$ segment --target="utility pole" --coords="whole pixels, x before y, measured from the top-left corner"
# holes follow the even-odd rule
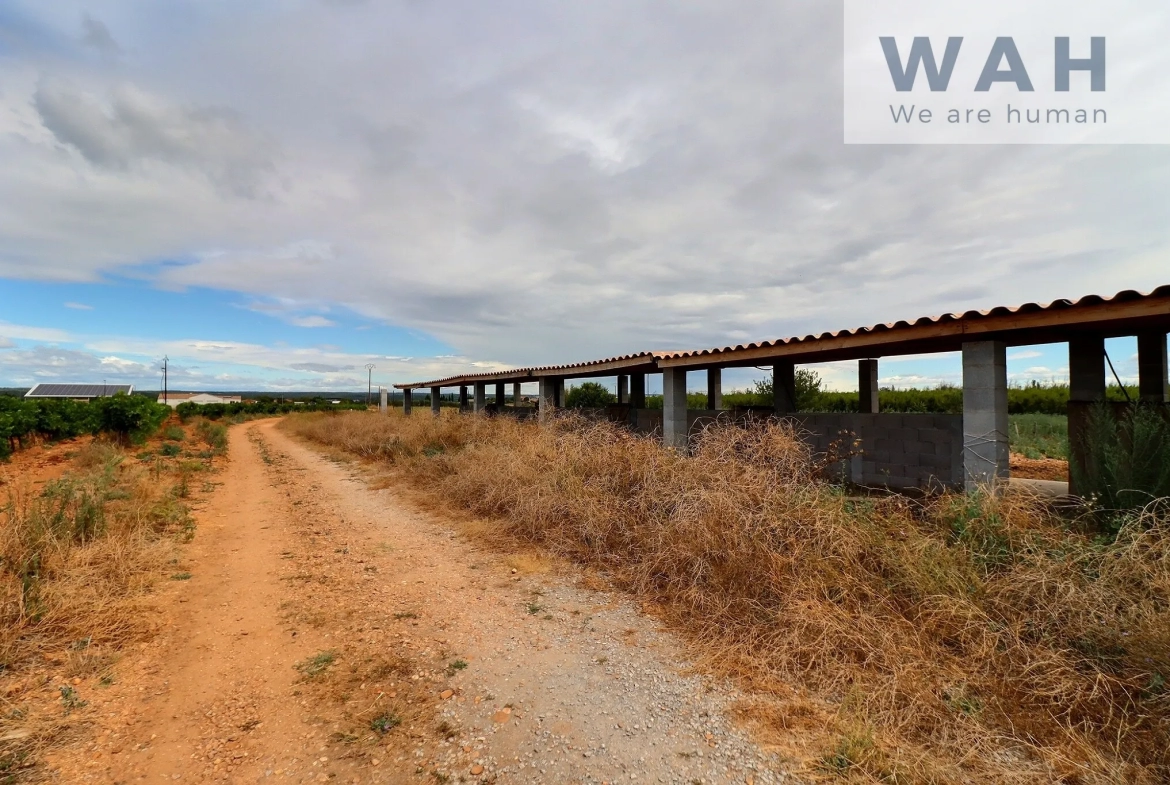
[[[168,390],[168,366],[169,358],[164,355],[163,367],[164,393],[164,404],[169,405]]]
[[[368,371],[368,383],[367,406],[371,405],[372,399],[372,370],[376,367],[374,363],[370,363],[365,366]]]

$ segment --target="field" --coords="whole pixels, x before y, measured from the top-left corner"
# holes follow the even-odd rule
[[[319,444],[389,466],[436,507],[478,515],[484,538],[532,547],[593,569],[653,607],[701,652],[708,667],[733,678],[760,699],[744,713],[774,738],[800,736],[807,745],[797,753],[810,771],[842,779],[907,783],[1014,782],[1155,783],[1170,777],[1170,556],[1170,520],[1153,512],[1132,519],[1109,541],[1017,495],[1004,498],[941,496],[921,505],[897,498],[855,500],[819,480],[800,442],[780,423],[753,431],[728,428],[708,432],[689,459],[611,425],[566,417],[546,429],[502,419],[348,415],[295,418],[289,427]],[[1037,421],[1020,428],[1041,445],[1052,423]]]

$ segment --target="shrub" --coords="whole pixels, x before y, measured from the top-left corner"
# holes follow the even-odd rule
[[[1115,530],[1135,511],[1143,508],[1153,500],[1170,497],[1170,426],[1164,409],[1146,404],[1133,404],[1117,412],[1108,403],[1102,402],[1091,407],[1079,452],[1081,459],[1073,461],[1070,470],[1080,494],[1090,499],[1098,509],[1098,514],[1110,530]]]
[[[99,413],[101,430],[113,434],[123,441],[128,440],[139,443],[156,430],[169,415],[170,410],[167,406],[142,396],[134,396],[119,393],[111,397],[97,399],[89,405],[96,406]]]
[[[569,408],[600,408],[605,407],[615,402],[616,398],[607,388],[596,382],[586,382],[570,389],[566,397],[565,405]]]
[[[203,419],[197,421],[196,430],[200,437],[211,449],[216,454],[222,454],[227,451],[228,441],[228,432],[226,426]]]
[[[175,410],[184,422],[194,417],[200,417],[213,420],[228,419],[234,422],[242,422],[245,418],[283,415],[293,412],[302,412],[366,410],[367,406],[362,402],[344,401],[334,405],[327,400],[318,398],[301,401],[279,401],[274,399],[262,398],[252,402],[214,403],[203,405],[187,402],[178,405]]]

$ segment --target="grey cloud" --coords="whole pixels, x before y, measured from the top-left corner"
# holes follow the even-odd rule
[[[254,195],[260,186],[262,177],[273,169],[272,152],[262,137],[249,129],[234,110],[216,107],[187,107],[177,106],[132,86],[121,85],[111,91],[108,106],[103,106],[92,97],[56,80],[39,84],[34,96],[34,104],[44,124],[60,142],[76,148],[86,159],[98,166],[124,169],[152,160],[190,168],[203,173],[219,185],[242,195]]]
[[[83,16],[82,27],[83,33],[82,42],[86,45],[105,55],[120,55],[122,50],[111,34],[106,25],[101,21],[87,14]]]
[[[240,14],[214,4],[196,4],[194,23],[133,48],[136,62],[118,76],[151,88],[137,93],[46,60],[47,79],[32,97],[40,121],[100,172],[84,179],[34,137],[0,136],[6,174],[0,196],[11,211],[0,216],[0,274],[85,276],[161,258],[192,262],[154,275],[167,284],[209,286],[303,303],[307,314],[336,304],[437,336],[467,356],[524,364],[601,356],[638,349],[712,345],[849,327],[946,311],[1161,284],[1170,243],[1170,151],[1158,148],[845,147],[841,142],[841,4],[753,0],[735,5],[608,1],[548,5],[502,0],[498,3],[305,4],[278,14]],[[170,170],[210,177],[220,191],[206,194]],[[269,200],[240,199],[269,186]]]
[[[337,366],[318,363],[295,363],[290,365],[291,369],[319,373],[335,373],[355,370],[355,366]]]

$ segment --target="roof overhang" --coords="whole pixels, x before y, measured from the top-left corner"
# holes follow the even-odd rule
[[[1115,338],[1150,331],[1170,332],[1170,286],[1162,286],[1147,294],[1129,290],[1107,297],[1092,295],[1075,300],[1058,300],[1045,305],[1029,303],[1013,308],[1004,307],[883,324],[849,330],[740,345],[681,352],[645,352],[577,364],[518,369],[493,373],[454,376],[439,380],[393,385],[400,390],[471,385],[477,383],[538,381],[543,378],[581,378],[661,371],[665,368],[711,368],[751,366],[782,360],[806,364],[835,361],[960,351],[964,343],[975,341],[1000,341],[1012,347],[1064,342],[1081,333]]]

